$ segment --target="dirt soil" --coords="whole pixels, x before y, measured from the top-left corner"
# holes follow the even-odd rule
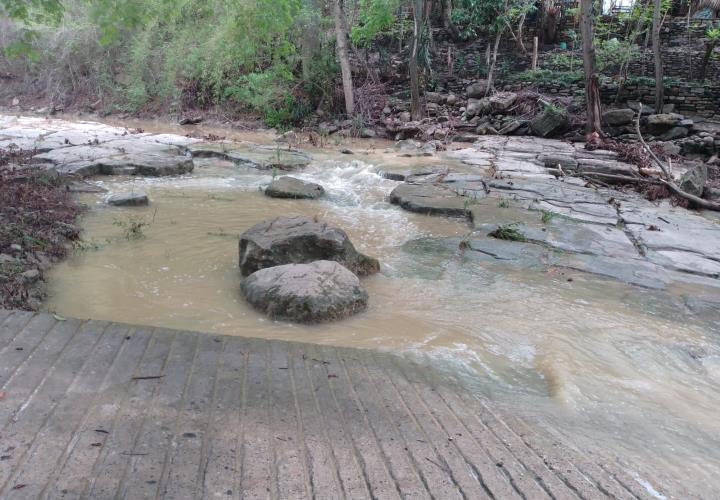
[[[79,238],[79,229],[73,224],[81,209],[73,200],[64,181],[46,171],[34,168],[26,163],[31,154],[21,153],[13,149],[0,149],[0,308],[34,310],[38,308],[45,295],[44,273],[53,263],[66,255],[72,242]]]

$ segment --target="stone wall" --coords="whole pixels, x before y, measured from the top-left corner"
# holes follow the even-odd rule
[[[665,104],[674,104],[676,112],[720,120],[720,82],[714,82],[710,84],[696,84],[680,83],[667,85],[665,89]],[[652,105],[654,101],[654,83],[646,82],[627,84],[620,92],[619,102],[630,101],[640,101],[648,105]],[[541,83],[535,85],[538,91],[552,95],[582,99],[584,94],[584,88],[582,84],[565,84],[559,82],[551,84]],[[606,104],[613,104],[616,100],[619,84],[612,82],[601,85],[601,99]],[[523,83],[508,83],[501,86],[506,90],[520,90],[528,85]]]

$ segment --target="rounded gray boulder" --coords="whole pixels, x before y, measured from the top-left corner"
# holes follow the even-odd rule
[[[261,269],[293,263],[307,263],[320,260],[328,260],[338,262],[357,275],[368,275],[379,271],[379,262],[375,259],[362,254],[355,249],[348,236],[342,229],[327,223],[302,216],[289,216],[268,220],[254,226],[243,233],[240,238],[239,249],[239,264],[242,275],[247,276]]]
[[[368,294],[354,274],[337,262],[321,260],[306,264],[289,264],[258,270],[242,281],[241,289],[248,302],[255,308],[273,318],[305,323],[312,323],[342,319],[367,309]]]
[[[265,193],[267,196],[277,198],[304,199],[317,199],[325,193],[324,188],[318,184],[301,180],[293,177],[284,176],[272,181],[270,185],[266,188]]]

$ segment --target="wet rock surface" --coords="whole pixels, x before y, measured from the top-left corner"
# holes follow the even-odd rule
[[[268,146],[242,142],[220,141],[209,142],[174,134],[155,134],[93,122],[71,122],[62,120],[33,117],[13,117],[0,115],[0,148],[14,147],[35,153],[32,162],[62,175],[83,177],[101,175],[175,176],[192,172],[194,168],[193,158],[216,158],[230,161],[239,166],[267,170],[289,171],[303,168],[311,162],[311,157],[305,153],[283,146]]]
[[[259,270],[250,275],[242,282],[241,287],[244,296],[252,306],[273,318],[305,323],[311,323],[336,320],[350,316],[365,309],[368,301],[368,295],[357,277],[346,268],[334,261],[321,260],[305,264],[287,264]]]
[[[473,221],[473,229],[465,245],[466,255],[474,255],[476,259],[508,263],[522,267],[558,267],[596,275],[647,288],[662,289],[679,282],[705,287],[720,287],[720,218],[715,214],[708,214],[648,201],[636,194],[590,185],[585,180],[571,176],[577,171],[619,175],[632,171],[633,167],[618,160],[615,153],[601,150],[589,151],[580,146],[547,139],[487,136],[479,139],[473,146],[448,154],[468,165],[490,166],[495,175],[458,173],[453,170],[413,177],[412,182],[399,185],[390,195],[390,201],[410,211],[451,215],[469,215]],[[522,235],[522,241],[497,240],[486,236],[502,224],[509,224]],[[690,171],[685,175],[686,183],[704,184],[704,180],[697,181],[698,172]],[[458,241],[452,241],[448,244],[457,249]]]
[[[302,169],[311,163],[311,157],[302,152],[284,147],[258,145],[247,143],[241,143],[226,141],[200,142],[189,145],[188,150],[193,158],[217,158],[231,161],[238,165],[263,170],[292,171]]]
[[[133,191],[135,192],[118,193],[108,196],[106,201],[109,205],[118,206],[145,206],[149,204],[149,196],[143,191]]]
[[[389,201],[409,211],[418,213],[438,215],[461,216],[465,216],[469,215],[468,206],[468,200],[463,197],[459,197],[454,190],[444,185],[437,185],[428,183],[412,184],[406,183],[395,188],[390,195]]]
[[[379,271],[379,261],[357,251],[344,231],[338,227],[302,216],[281,217],[260,223],[244,232],[240,237],[239,250],[239,262],[241,273],[245,276],[261,269],[292,263],[305,263],[321,260],[330,260],[338,262],[353,272],[361,276],[372,274]]]
[[[264,191],[266,196],[277,198],[304,199],[316,199],[322,196],[325,191],[323,187],[316,183],[308,182],[288,176],[284,176],[272,181],[268,187]]]

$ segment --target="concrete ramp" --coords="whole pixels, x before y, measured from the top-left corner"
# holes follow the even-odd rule
[[[648,488],[613,464],[596,460],[549,440],[516,419],[501,415],[489,404],[400,357],[370,351],[169,330],[103,322],[56,318],[52,315],[0,310],[0,498],[194,499],[199,498],[290,499],[505,498],[652,498]],[[652,488],[670,495],[653,482]]]

